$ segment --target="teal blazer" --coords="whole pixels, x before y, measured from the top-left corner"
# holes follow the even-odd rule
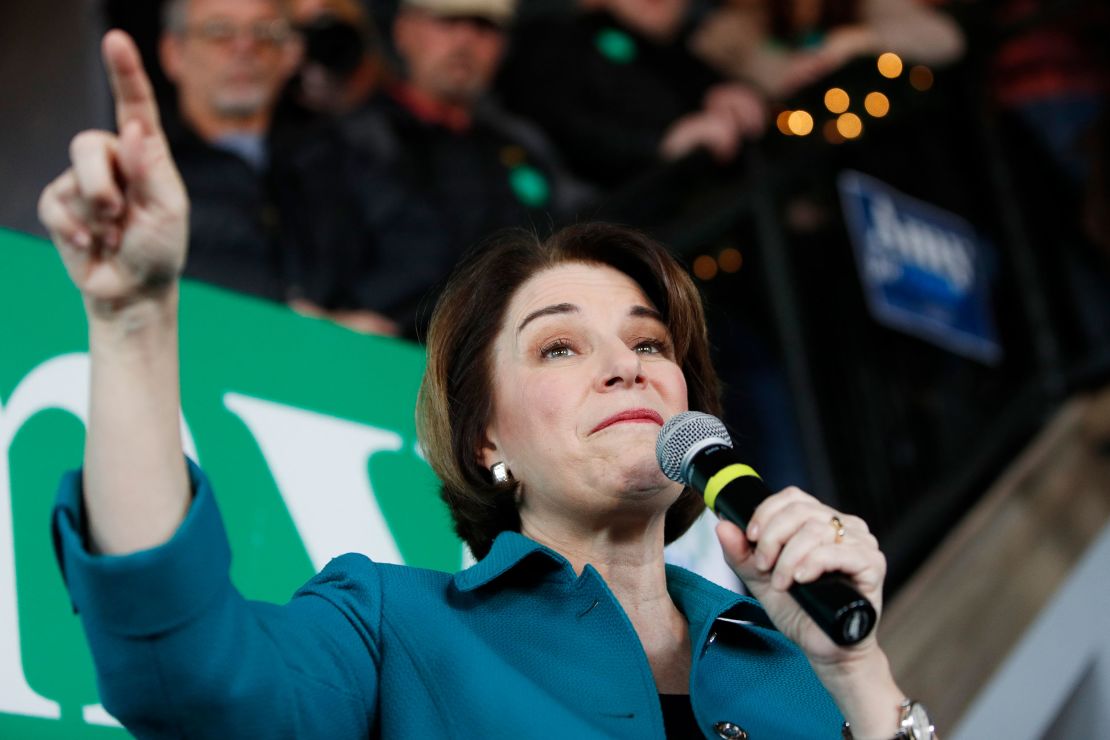
[[[246,601],[230,583],[228,542],[210,485],[199,469],[189,464],[194,500],[184,522],[166,545],[124,556],[92,556],[85,547],[80,473],[71,473],[63,479],[52,521],[58,561],[93,654],[103,706],[139,738],[511,738],[665,737],[660,705],[650,666],[630,621],[596,569],[587,565],[579,576],[560,554],[514,532],[501,533],[486,558],[457,574],[375,563],[356,553],[336,558],[283,605]],[[773,628],[756,601],[721,588],[683,569],[667,566],[668,591],[689,622],[693,652],[689,694],[698,724],[709,738],[743,729],[750,738],[840,738],[841,715],[798,648]]]

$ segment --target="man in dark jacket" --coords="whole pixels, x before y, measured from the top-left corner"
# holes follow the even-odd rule
[[[293,303],[309,313],[329,313],[355,328],[375,333],[396,334],[407,329],[419,301],[448,263],[433,215],[381,173],[373,162],[355,152],[328,122],[303,115],[277,113],[280,91],[300,61],[300,45],[289,24],[285,5],[277,0],[170,0],[166,7],[159,55],[168,77],[177,85],[178,120],[167,125],[171,146],[191,198],[189,276],[260,297]]]
[[[388,169],[403,185],[430,200],[449,232],[455,255],[499,229],[513,226],[547,228],[589,197],[583,186],[574,184],[559,167],[553,151],[537,128],[497,107],[487,96],[503,55],[515,0],[404,0],[393,23],[393,42],[404,67],[402,78],[367,110],[349,122],[348,134],[375,158],[387,162]]]

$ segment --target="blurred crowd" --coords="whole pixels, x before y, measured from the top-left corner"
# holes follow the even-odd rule
[[[150,5],[108,1],[108,22],[132,31],[166,83],[160,94],[174,152],[192,199],[189,276],[275,301],[372,333],[417,336],[439,283],[465,249],[505,227],[543,230],[595,214],[611,193],[653,169],[703,150],[725,166],[766,129],[772,105],[856,58],[891,50],[909,59],[938,65],[958,59],[964,47],[962,32],[946,14],[914,0],[730,0],[714,7],[691,0],[582,0],[577,7],[550,7],[526,15],[514,0],[402,0],[392,8],[356,0],[165,0],[155,20]]]
[[[161,95],[177,159],[194,203],[189,273],[196,278],[327,315],[365,332],[414,336],[437,285],[464,249],[504,227],[550,228],[568,220],[591,216],[612,193],[653,169],[702,151],[724,166],[765,130],[776,105],[856,59],[893,51],[907,62],[945,66],[964,55],[965,36],[944,7],[910,0],[582,0],[575,7],[517,8],[517,0],[401,0],[395,5],[348,0],[169,0],[141,4],[107,0],[108,22],[132,31],[166,83]],[[1045,27],[1043,19],[1000,50],[997,61],[999,103],[1022,112],[1074,179],[1088,178],[1093,160],[1079,153],[1078,141],[1099,121],[1108,84],[1097,36],[1083,37],[1083,21],[1105,30],[1105,14],[1095,4],[1075,29]],[[999,28],[1038,16],[1039,0],[1012,0],[996,4]]]
[[[995,106],[1021,117],[1049,151],[1062,176],[1095,205],[1085,210],[1086,234],[1110,256],[1110,231],[1105,213],[1107,11],[1101,3],[1082,0],[1006,0],[996,3],[912,0],[578,0],[518,6],[518,0],[170,0],[158,4],[103,0],[107,23],[132,32],[152,69],[173,151],[192,200],[188,277],[290,305],[301,313],[329,318],[360,332],[419,338],[441,283],[463,251],[509,226],[546,232],[569,221],[605,216],[633,222],[674,206],[670,198],[641,198],[643,181],[695,157],[716,171],[741,176],[748,147],[775,128],[776,115],[792,100],[847,65],[891,51],[906,63],[941,68],[973,53],[966,17],[991,44],[986,64]],[[765,375],[759,397],[786,399],[781,371]],[[730,321],[724,342],[755,347],[741,322]],[[798,448],[789,431],[763,429],[780,450]],[[741,359],[749,384],[756,375],[750,355]],[[794,481],[805,482],[788,461]]]

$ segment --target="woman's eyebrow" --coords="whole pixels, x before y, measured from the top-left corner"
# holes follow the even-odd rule
[[[662,315],[659,311],[649,307],[640,305],[635,305],[629,310],[629,315],[635,317],[644,317],[654,319],[660,323],[664,323]]]
[[[544,307],[528,314],[519,325],[517,331],[518,335],[528,323],[535,319],[545,316],[580,312],[578,305],[567,303],[561,303]],[[649,318],[664,324],[662,315],[656,310],[647,306],[635,305],[629,309],[629,316]]]
[[[568,303],[561,303],[559,304],[550,305],[532,312],[524,318],[518,327],[518,335],[529,322],[543,316],[570,313],[577,312],[580,310],[578,306]]]

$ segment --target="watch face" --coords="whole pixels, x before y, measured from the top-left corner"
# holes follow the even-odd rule
[[[913,702],[909,708],[908,727],[909,737],[913,740],[930,740],[934,737],[932,724],[925,708],[920,702]]]

